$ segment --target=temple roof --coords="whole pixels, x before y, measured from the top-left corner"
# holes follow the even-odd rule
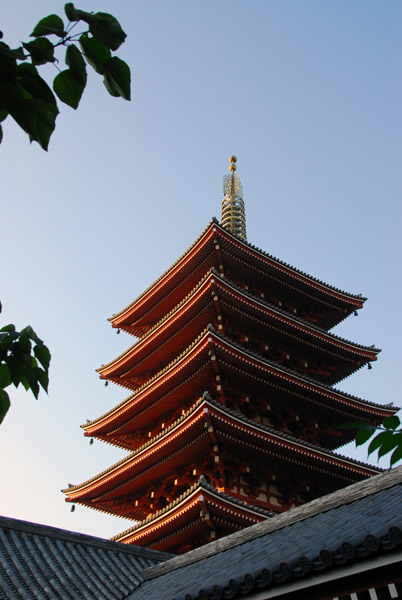
[[[345,421],[354,419],[361,412],[379,419],[395,413],[398,408],[382,406],[359,398],[341,391],[265,359],[218,333],[210,324],[192,344],[173,361],[159,371],[125,400],[103,415],[82,425],[89,436],[95,436],[113,431],[128,424],[133,418],[137,418],[137,426],[141,427],[137,416],[149,407],[158,412],[157,402],[164,397],[164,409],[168,411],[170,406],[167,396],[171,395],[171,402],[183,402],[183,389],[202,392],[206,384],[206,374],[214,374],[214,367],[211,363],[210,350],[214,347],[217,354],[224,354],[222,368],[229,369],[231,364],[235,365],[244,378],[260,377],[265,387],[271,378],[287,392],[292,390],[309,402],[319,402],[323,397],[332,402],[325,408],[337,411],[345,411]],[[120,384],[127,386],[129,381],[121,379]]]
[[[274,516],[274,514],[228,495],[215,489],[206,482],[205,478],[201,476],[198,481],[167,506],[141,522],[113,537],[113,540],[131,544],[136,543],[149,547],[164,538],[180,537],[182,530],[190,528],[199,529],[203,519],[200,516],[200,510],[206,510],[214,522],[214,518],[211,513],[215,513],[217,519],[226,523],[228,527],[234,530],[240,529]]]
[[[163,589],[163,600],[200,600],[215,592],[236,600],[243,598],[277,598],[286,593],[291,600],[316,597],[322,586],[328,586],[321,597],[343,596],[353,592],[353,577],[361,589],[378,588],[382,572],[387,569],[400,580],[402,556],[402,466],[332,493],[177,557],[165,553],[117,543],[42,525],[0,517],[0,597],[27,600],[54,598],[98,600],[160,600]],[[385,577],[385,597],[398,597],[394,585],[389,588]]]
[[[0,517],[0,597],[17,600],[36,600],[40,598],[51,598],[99,600],[122,600],[143,582],[142,569],[172,557],[170,554],[122,544],[90,536],[41,525],[4,517]]]
[[[226,312],[238,311],[235,316],[241,323],[242,319],[258,325],[261,332],[265,331],[279,339],[291,335],[292,343],[300,349],[321,357],[328,353],[342,363],[328,382],[332,384],[345,377],[369,361],[376,360],[376,355],[381,351],[373,346],[369,347],[357,344],[335,335],[316,325],[306,322],[301,318],[269,303],[247,291],[242,289],[222,276],[212,267],[192,291],[174,308],[151,328],[134,344],[117,358],[97,370],[102,378],[115,379],[128,373],[141,375],[145,370],[149,372],[166,363],[171,356],[173,346],[178,354],[217,314],[211,289],[221,301],[220,307]],[[226,302],[231,307],[225,310]]]
[[[360,574],[357,585],[362,589],[377,587],[375,579],[371,584],[371,574],[387,564],[396,577],[400,570],[402,535],[402,467],[395,469],[330,494],[204,546],[145,570],[143,585],[130,596],[128,600],[146,600],[158,598],[158,590],[165,589],[165,600],[200,600],[215,592],[231,598],[277,598],[286,593],[293,599],[343,596],[354,589],[351,584],[341,594],[342,577]],[[318,585],[327,583],[327,594],[318,595]]]
[[[195,286],[197,282],[211,266],[219,266],[220,260],[215,251],[215,240],[222,240],[226,251],[231,249],[236,260],[242,262],[244,256],[248,265],[253,264],[264,272],[269,273],[272,284],[285,286],[289,292],[304,295],[312,302],[321,303],[332,308],[332,314],[327,316],[322,324],[327,329],[344,319],[351,311],[361,308],[365,299],[360,295],[350,294],[327,284],[291,266],[232,234],[224,228],[214,219],[186,252],[161,276],[136,299],[121,311],[109,319],[115,327],[123,327],[139,336],[164,315],[163,310],[158,308],[159,301],[163,299],[164,308],[169,304],[169,311],[186,294]],[[186,291],[176,298],[176,289],[178,285]],[[199,272],[199,266],[207,260],[203,273]],[[208,261],[208,257],[214,253],[213,259]],[[148,315],[144,321],[144,315]]]
[[[287,465],[296,467],[302,465],[305,469],[319,472],[324,476],[330,475],[344,482],[370,476],[379,472],[378,468],[343,456],[246,418],[214,401],[205,393],[194,405],[169,427],[118,462],[89,480],[63,490],[69,502],[78,502],[102,511],[119,514],[120,507],[114,510],[114,501],[120,497],[127,497],[169,473],[173,473],[183,466],[190,463],[207,451],[212,442],[205,424],[213,427],[214,434],[221,444],[227,443],[243,452],[252,448],[254,457],[264,457],[264,461],[270,457]],[[133,519],[138,518],[135,508],[130,500],[126,516]]]

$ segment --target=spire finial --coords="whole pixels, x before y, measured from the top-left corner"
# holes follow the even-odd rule
[[[231,174],[224,176],[223,181],[223,189],[224,197],[222,201],[222,225],[228,229],[232,233],[247,241],[246,232],[245,210],[243,198],[243,192],[239,176],[235,173],[237,169],[236,165],[237,157],[233,155],[229,157]]]

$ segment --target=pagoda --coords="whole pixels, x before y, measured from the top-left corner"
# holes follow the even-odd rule
[[[130,396],[106,413],[82,426],[86,435],[127,450],[127,457],[83,483],[64,490],[67,501],[132,520],[131,527],[112,539],[123,542],[179,554],[378,473],[380,469],[342,456],[335,451],[353,438],[355,431],[338,427],[343,423],[357,420],[377,424],[396,412],[396,408],[378,405],[338,390],[334,385],[355,371],[377,359],[378,349],[353,343],[328,331],[362,306],[366,298],[341,291],[292,267],[247,242],[245,214],[241,183],[236,172],[236,157],[230,157],[230,174],[225,177],[221,224],[214,218],[193,245],[158,279],[124,310],[110,318],[112,326],[138,338],[126,352],[98,370],[101,378],[127,388]]]

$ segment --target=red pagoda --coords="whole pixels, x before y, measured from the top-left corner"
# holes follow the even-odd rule
[[[351,440],[355,432],[338,428],[343,423],[357,420],[378,424],[397,409],[377,405],[338,390],[332,386],[377,358],[378,349],[356,344],[328,332],[332,327],[363,306],[365,299],[336,289],[284,263],[247,242],[244,205],[235,157],[231,157],[231,174],[225,177],[221,225],[214,219],[186,253],[129,306],[110,319],[112,326],[139,338],[126,352],[98,370],[102,379],[119,384],[131,393],[125,400],[100,417],[82,426],[86,435],[128,450],[129,456],[87,481],[64,490],[69,501],[132,520],[134,525],[113,539],[123,542],[179,554],[379,472],[377,468],[341,456],[333,451]]]

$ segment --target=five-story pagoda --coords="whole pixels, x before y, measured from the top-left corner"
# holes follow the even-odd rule
[[[244,205],[241,185],[236,170],[236,157],[230,157],[230,175],[225,177],[221,225],[214,219],[186,253],[128,307],[110,319],[112,326],[139,338],[126,352],[98,370],[101,378],[125,386],[131,395],[104,415],[82,426],[87,435],[128,450],[129,456],[84,483],[66,488],[67,500],[134,521],[133,526],[114,538],[121,542],[181,553],[379,472],[377,468],[341,456],[333,451],[352,439],[353,431],[338,429],[341,423],[357,420],[378,424],[396,409],[377,405],[337,390],[333,385],[376,358],[379,350],[353,343],[328,332],[332,327],[363,306],[365,298],[340,291],[276,259],[247,242]]]

